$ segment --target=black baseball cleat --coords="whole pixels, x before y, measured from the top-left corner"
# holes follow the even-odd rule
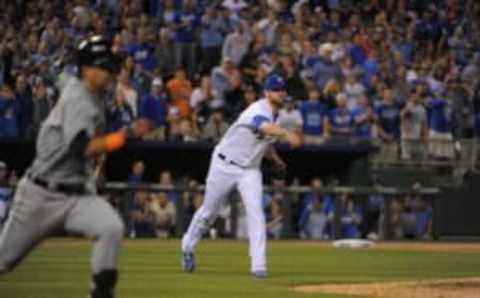
[[[114,295],[111,293],[104,293],[104,294],[96,292],[92,292],[88,297],[89,298],[114,298]]]
[[[118,279],[118,270],[105,270],[93,276],[92,283],[92,289],[90,294],[90,298],[114,298],[114,289]]]

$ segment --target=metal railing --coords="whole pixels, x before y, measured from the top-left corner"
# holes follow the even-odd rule
[[[267,223],[270,237],[277,239],[294,238],[319,239],[318,235],[312,235],[307,229],[316,222],[310,217],[306,222],[300,222],[306,212],[315,213],[315,220],[323,218],[325,230],[321,239],[357,238],[372,237],[376,239],[423,238],[435,238],[434,232],[436,201],[440,194],[440,189],[435,187],[423,187],[416,185],[411,187],[403,188],[378,186],[368,187],[333,186],[314,189],[308,186],[298,186],[280,187],[264,186],[264,200],[271,200],[265,204]],[[100,190],[106,196],[117,206],[129,229],[128,235],[132,238],[145,236],[152,237],[180,237],[186,229],[194,211],[199,207],[201,201],[193,201],[203,199],[204,186],[172,186],[168,187],[157,184],[145,184],[134,186],[121,182],[110,182],[103,185]],[[210,231],[210,237],[244,238],[247,232],[244,228],[245,214],[238,194],[234,193],[222,209],[219,219]],[[163,226],[156,230],[155,210],[148,210],[157,198],[154,194],[160,193],[163,195],[176,194],[176,199],[167,204],[174,204],[175,220],[169,227]],[[417,222],[411,222],[412,218],[420,214],[428,217],[428,230],[421,233],[414,232]],[[321,204],[331,204],[320,211],[316,210],[318,202],[316,196],[321,197]],[[137,224],[152,231],[137,231]],[[139,201],[138,196],[145,196],[145,192],[151,197]],[[307,201],[307,195],[315,197],[314,201]],[[412,206],[412,200],[422,206]],[[139,220],[138,214],[143,213],[144,217]],[[374,196],[376,201],[373,207],[371,203]],[[326,197],[332,198],[328,203]]]
[[[405,164],[438,165],[465,166],[470,168],[474,168],[477,159],[478,147],[476,139],[444,140],[421,140],[401,139],[386,143],[376,139],[375,142],[379,147],[379,152],[377,152],[377,161],[387,164]],[[384,152],[390,150],[390,152]]]

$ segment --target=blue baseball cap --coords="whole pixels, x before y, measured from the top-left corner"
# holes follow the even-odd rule
[[[285,90],[286,84],[285,79],[281,76],[277,74],[273,74],[266,78],[264,85],[264,89],[267,91],[278,91]]]

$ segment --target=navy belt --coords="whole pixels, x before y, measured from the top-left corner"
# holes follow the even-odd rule
[[[28,179],[35,184],[41,187],[51,191],[54,192],[59,192],[69,194],[85,194],[86,190],[84,186],[82,185],[74,184],[54,183],[50,183],[47,181],[37,177],[33,177],[32,175],[27,175]]]
[[[231,160],[227,160],[227,158],[224,154],[220,153],[218,153],[218,157],[222,160],[232,165],[234,165],[238,167],[240,167],[242,166],[237,163]]]

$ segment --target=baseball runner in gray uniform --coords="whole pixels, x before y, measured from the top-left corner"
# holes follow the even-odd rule
[[[128,138],[141,136],[148,131],[150,126],[147,121],[138,120],[128,127],[117,132],[101,135],[105,124],[104,98],[120,63],[111,50],[111,43],[103,37],[96,35],[85,40],[78,46],[78,78],[71,78],[62,93],[58,102],[41,127],[36,145],[37,155],[32,165],[19,182],[10,216],[0,237],[0,273],[5,273],[11,270],[41,241],[60,228],[70,232],[79,233],[93,238],[95,242],[91,263],[93,276],[91,294],[91,298],[112,298],[118,276],[117,261],[125,227],[115,210],[102,198],[97,195],[94,174],[94,159],[106,153],[121,148]]]

